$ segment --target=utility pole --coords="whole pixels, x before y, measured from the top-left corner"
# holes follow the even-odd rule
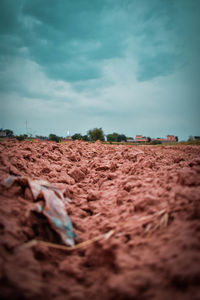
[[[27,121],[27,119],[25,123],[26,123],[26,133],[28,136],[28,134]]]

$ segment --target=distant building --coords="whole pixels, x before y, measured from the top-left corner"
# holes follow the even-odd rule
[[[136,135],[135,141],[139,143],[146,142],[150,141],[148,140],[150,139],[141,135]]]
[[[0,137],[6,137],[7,136],[6,131],[2,130],[0,130]]]
[[[176,142],[177,140],[175,136],[173,135],[167,135],[167,141],[169,141]]]
[[[177,138],[173,135],[167,135],[167,138],[160,138],[152,139],[152,141],[164,143],[175,142],[177,142]]]
[[[129,143],[133,143],[134,141],[134,139],[132,138],[127,138],[127,142]]]
[[[176,142],[178,141],[178,137],[176,137],[173,135],[167,135],[167,137],[165,138],[160,138],[160,137],[152,139],[150,137],[146,137],[141,135],[136,135],[135,142],[138,143],[146,143],[151,141],[157,143],[155,142],[162,143]]]
[[[0,129],[0,137],[3,138],[12,138],[13,136],[13,131],[8,129],[2,130],[4,129]]]

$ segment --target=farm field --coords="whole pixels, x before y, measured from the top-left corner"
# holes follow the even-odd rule
[[[59,144],[52,142],[21,142],[14,140],[0,140],[0,231],[1,235],[0,246],[0,294],[2,299],[53,299],[57,300],[94,299],[195,299],[200,299],[200,146],[181,145],[171,146],[148,146],[114,145],[73,141]],[[76,235],[74,247],[65,246],[44,216],[34,212],[32,208],[35,203],[30,187],[25,183],[24,178],[35,180],[45,180],[56,187],[63,196],[65,208],[71,220]],[[4,181],[10,175],[23,177],[21,181],[5,187]]]

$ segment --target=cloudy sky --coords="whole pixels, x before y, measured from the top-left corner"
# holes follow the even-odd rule
[[[26,119],[29,133],[45,135],[51,133],[66,136],[68,129],[71,134],[78,132],[85,134],[87,130],[96,127],[102,127],[105,133],[117,132],[132,136],[139,134],[155,137],[171,134],[179,135],[179,139],[187,139],[189,135],[200,135],[200,24],[200,0],[194,0],[8,0],[0,0],[0,127],[12,129],[17,134],[26,132]]]

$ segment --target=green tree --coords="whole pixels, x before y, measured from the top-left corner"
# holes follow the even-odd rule
[[[75,140],[81,140],[82,139],[82,135],[79,133],[74,133],[76,134],[72,135],[72,139]]]
[[[23,141],[29,137],[27,136],[29,135],[26,134],[22,135],[16,136],[16,139],[20,141]]]
[[[6,136],[9,137],[13,137],[13,135],[14,135],[12,130],[8,129],[3,130],[6,132]]]
[[[117,142],[117,137],[118,139],[119,134],[114,132],[115,133],[109,134],[107,136],[107,141],[110,142]]]
[[[57,143],[61,141],[61,137],[58,136],[54,134],[49,134],[49,140],[52,141],[56,141]]]
[[[151,143],[151,137],[147,137],[149,143],[150,141]]]
[[[95,128],[88,131],[89,140],[90,139],[92,141],[96,141],[98,140],[103,141],[105,140],[104,136],[104,132],[103,132],[102,128]]]
[[[123,134],[119,134],[121,135],[118,135],[117,140],[117,142],[121,142],[125,141],[126,142],[127,141],[127,137]]]
[[[82,140],[87,141],[89,141],[89,139],[88,135],[84,135],[83,137],[82,135]]]

